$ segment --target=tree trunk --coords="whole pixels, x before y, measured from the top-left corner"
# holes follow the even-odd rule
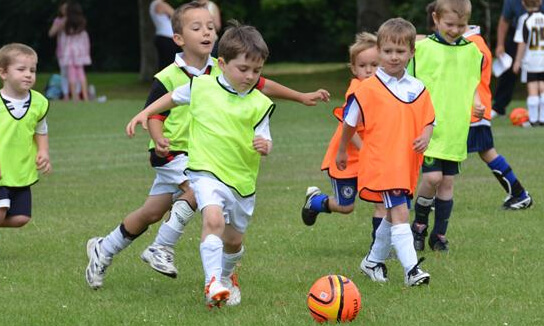
[[[377,1],[373,0],[357,0],[357,30],[359,31],[376,32],[381,24],[388,18],[390,17],[389,4],[389,0],[381,0]]]
[[[152,0],[138,0],[139,12],[139,24],[140,46],[140,81],[151,81],[154,75],[157,71],[158,63],[157,53],[154,44],[154,27],[149,14],[149,6]]]
[[[490,7],[489,2],[484,0],[480,0],[480,4],[484,9],[484,15],[485,19],[484,24],[485,35],[482,35],[489,45],[491,44],[491,37],[490,39],[491,31],[491,11]]]

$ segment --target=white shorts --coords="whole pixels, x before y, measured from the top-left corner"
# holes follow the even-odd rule
[[[184,172],[187,166],[188,160],[188,156],[184,154],[178,154],[171,162],[159,167],[153,167],[156,171],[156,177],[150,190],[148,195],[174,194],[179,192],[179,186],[188,179]]]
[[[244,234],[248,226],[255,207],[255,195],[248,197],[241,197],[237,192],[218,180],[211,174],[204,172],[200,172],[186,171],[191,181],[191,187],[195,193],[196,201],[200,211],[208,205],[217,205],[223,208],[223,215],[225,219],[225,223],[230,225],[235,228],[238,232]]]

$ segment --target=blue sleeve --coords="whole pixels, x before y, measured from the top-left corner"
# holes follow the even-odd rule
[[[349,112],[351,105],[355,99],[355,95],[354,94],[350,94],[346,102],[346,104],[344,108],[343,117],[343,119],[344,121]]]
[[[511,22],[515,20],[516,16],[515,6],[514,1],[510,0],[504,0],[501,14],[507,21]]]

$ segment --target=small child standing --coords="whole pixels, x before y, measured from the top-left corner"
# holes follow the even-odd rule
[[[360,163],[357,183],[360,197],[365,201],[376,202],[383,202],[387,211],[387,216],[381,222],[376,232],[376,239],[368,255],[363,258],[360,269],[375,282],[388,282],[387,269],[384,263],[393,245],[404,272],[404,281],[406,286],[415,286],[429,283],[430,275],[419,268],[423,258],[418,261],[416,252],[413,245],[413,237],[410,229],[408,203],[415,190],[424,152],[427,147],[433,130],[434,112],[430,96],[422,82],[408,75],[405,69],[407,63],[413,57],[416,31],[412,24],[400,18],[395,18],[387,21],[378,29],[377,42],[380,58],[380,67],[374,76],[362,81],[354,93],[348,97],[342,135],[336,160],[339,171],[347,167],[347,146],[356,131],[356,126],[360,124],[363,142],[359,157]]]
[[[268,56],[268,48],[259,32],[251,26],[243,26],[233,22],[219,42],[219,66],[222,72],[219,77],[201,76],[165,95],[134,117],[127,127],[127,133],[132,134],[135,126],[140,123],[145,126],[149,116],[171,108],[176,105],[187,104],[191,119],[191,127],[189,135],[189,160],[187,170],[199,209],[202,213],[203,223],[200,250],[205,276],[205,297],[207,306],[219,306],[233,295],[238,298],[231,304],[239,304],[241,293],[233,271],[244,253],[243,238],[252,216],[255,204],[255,189],[261,155],[269,155],[272,147],[269,125],[269,120],[275,105],[259,91],[254,88],[259,79],[265,61]]]
[[[540,9],[542,0],[521,0],[522,4],[527,12],[519,18],[514,40],[518,45],[516,57],[513,67],[513,72],[518,74],[522,65],[527,70],[527,89],[528,93],[527,102],[527,106],[529,113],[529,121],[532,126],[544,125],[544,38],[544,14]]]
[[[59,63],[67,72],[69,88],[72,100],[79,100],[80,93],[83,100],[88,101],[89,99],[87,80],[84,67],[91,64],[90,49],[90,43],[88,34],[86,30],[86,20],[83,14],[82,8],[80,4],[76,2],[71,1],[67,3],[66,12],[66,19],[64,25],[64,32],[60,33],[59,41],[61,44],[60,50]]]
[[[359,150],[361,146],[360,129],[354,136],[347,146],[348,159],[346,169],[342,171],[338,170],[335,161],[342,132],[342,128],[348,97],[352,95],[359,86],[361,81],[373,76],[378,66],[379,55],[377,47],[377,40],[375,35],[364,32],[356,35],[356,41],[349,47],[350,63],[350,69],[354,77],[351,81],[345,96],[346,101],[343,106],[334,109],[333,114],[339,121],[337,128],[331,139],[320,169],[328,173],[333,188],[334,198],[322,193],[318,187],[307,187],[306,198],[301,213],[304,224],[310,226],[314,224],[319,213],[323,212],[327,213],[336,212],[343,214],[349,214],[353,212],[357,189],[357,176],[359,168]],[[376,203],[373,218],[373,225],[372,238],[374,243],[376,230],[386,214],[385,207],[380,203]]]
[[[37,54],[33,49],[23,44],[13,43],[0,47],[0,75],[3,85],[0,91],[1,100],[0,119],[0,227],[22,227],[30,221],[31,215],[31,186],[39,180],[38,171],[48,174],[51,170],[51,165],[49,160],[48,129],[46,118],[49,106],[48,100],[41,94],[31,89],[35,85],[36,78]]]
[[[466,29],[471,12],[471,4],[469,0],[437,0],[435,10],[432,15],[436,29],[435,33],[416,43],[415,55],[409,66],[409,72],[415,77],[421,80],[429,91],[434,105],[436,117],[436,125],[428,148],[425,153],[421,183],[419,187],[415,207],[415,218],[412,228],[414,235],[414,245],[417,251],[424,249],[431,207],[435,202],[435,223],[429,238],[430,249],[445,252],[449,251],[449,243],[445,237],[453,207],[454,176],[460,172],[460,163],[467,158],[467,144],[471,115],[479,119],[483,118],[484,110],[477,92],[477,87],[480,82],[483,56],[477,46],[462,37]]]

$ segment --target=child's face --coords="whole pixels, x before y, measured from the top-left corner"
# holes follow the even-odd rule
[[[36,78],[36,74],[37,58],[33,56],[18,54],[14,59],[12,63],[5,69],[0,69],[0,76],[2,79],[4,84],[4,88],[10,88],[14,93],[23,94],[29,91],[34,85]]]
[[[221,56],[218,60],[219,66],[223,72],[224,76],[235,90],[239,93],[244,93],[251,89],[257,82],[261,74],[264,63],[264,60],[260,59],[251,59],[247,58],[246,54],[242,53],[235,58],[226,63]]]
[[[397,78],[401,78],[404,74],[406,65],[413,56],[415,51],[407,44],[401,43],[395,43],[389,40],[384,40],[379,47],[380,61],[380,65],[388,75],[393,76]]]
[[[466,29],[468,24],[468,17],[460,17],[455,13],[450,11],[446,11],[439,16],[434,11],[432,15],[435,24],[435,28],[439,33],[448,43],[452,43],[459,39],[462,36]]]
[[[355,58],[354,63],[350,66],[352,74],[359,80],[363,80],[372,76],[375,72],[379,64],[379,53],[377,47],[373,47],[358,53]]]
[[[206,57],[211,53],[217,37],[212,17],[209,11],[205,8],[189,9],[183,15],[183,20],[182,34],[174,34],[174,41],[183,48],[184,53],[197,56]]]

